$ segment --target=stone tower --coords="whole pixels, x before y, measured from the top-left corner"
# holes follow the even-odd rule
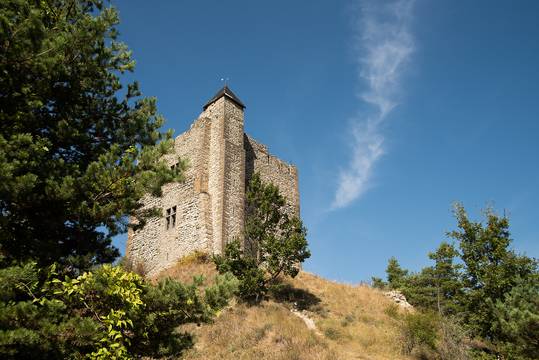
[[[166,159],[171,167],[176,166],[175,162],[178,157],[189,161],[184,182],[167,184],[163,188],[163,195],[159,198],[147,196],[143,199],[145,206],[162,208],[163,217],[151,219],[143,229],[128,233],[126,255],[135,263],[142,263],[150,274],[155,274],[173,264],[180,258],[196,250],[211,253],[221,253],[226,243],[236,238],[242,240],[245,215],[245,191],[246,185],[254,172],[260,173],[262,180],[279,186],[280,192],[287,198],[287,211],[299,216],[299,196],[297,170],[295,166],[290,165],[269,154],[267,148],[244,133],[244,105],[240,100],[226,85],[203,107],[203,111],[188,130],[175,139],[174,154],[167,155]]]

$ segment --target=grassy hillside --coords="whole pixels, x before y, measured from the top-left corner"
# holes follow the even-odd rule
[[[250,306],[234,302],[221,312],[212,324],[183,328],[195,336],[195,346],[185,354],[185,359],[276,359],[412,359],[401,354],[399,309],[378,291],[365,286],[352,286],[332,282],[306,272],[301,272],[296,279],[288,281],[279,289],[272,293],[271,299],[257,306]],[[174,267],[159,276],[169,276],[187,282],[195,275],[203,274],[209,282],[216,274],[213,264],[202,256],[191,256],[181,261]],[[311,319],[314,323],[315,329],[307,327]]]

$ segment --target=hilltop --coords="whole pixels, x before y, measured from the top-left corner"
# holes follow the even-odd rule
[[[400,309],[380,291],[363,285],[353,286],[330,281],[310,273],[303,271],[294,279],[286,280],[279,290],[273,292],[269,299],[256,306],[251,306],[234,301],[222,311],[212,323],[208,324],[185,326],[182,330],[194,334],[195,345],[183,355],[188,360],[235,359],[408,359],[413,358],[402,355],[401,344],[402,323],[399,317]],[[176,265],[161,273],[159,277],[170,277],[188,283],[194,276],[203,275],[208,283],[217,275],[214,264],[203,256],[189,256],[179,261]]]

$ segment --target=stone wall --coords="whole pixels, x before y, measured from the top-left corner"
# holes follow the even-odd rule
[[[134,263],[143,263],[146,271],[151,275],[171,265],[181,257],[196,250],[212,252],[211,235],[211,224],[208,220],[209,202],[209,196],[202,183],[203,178],[207,179],[208,147],[210,132],[210,120],[205,118],[198,118],[188,131],[175,138],[175,154],[168,155],[164,158],[170,166],[176,164],[179,158],[188,160],[188,166],[185,176],[185,183],[169,183],[163,187],[163,196],[159,198],[147,196],[143,199],[146,208],[153,207],[162,209],[163,217],[151,219],[143,229],[130,234],[128,245],[129,256]],[[176,220],[174,225],[166,229],[166,210],[176,206]]]
[[[245,162],[244,139],[244,122],[243,109],[239,106],[232,102],[226,100],[224,109],[225,129],[225,167],[224,190],[224,209],[223,216],[224,222],[223,233],[223,240],[225,244],[235,239],[242,241],[243,237],[245,192]]]
[[[232,101],[222,97],[209,106],[201,115],[211,119],[211,137],[209,145],[209,156],[208,185],[211,202],[211,215],[213,242],[213,252],[220,253],[227,242],[234,238],[241,238],[243,233],[243,222],[245,182],[245,154],[243,148],[243,134],[244,122],[243,109]]]
[[[221,98],[206,109],[201,116],[205,116],[211,119],[211,133],[209,145],[208,172],[208,191],[210,195],[211,220],[212,232],[212,252],[219,253],[222,251],[223,243],[223,219],[224,203],[223,199],[224,187],[224,164],[225,148],[224,139],[225,125],[223,117],[223,108],[225,99]]]
[[[163,217],[151,219],[143,229],[129,232],[126,253],[133,263],[142,263],[150,275],[154,275],[173,264],[182,257],[196,250],[213,253],[221,253],[226,243],[235,238],[242,239],[245,215],[245,185],[255,171],[260,173],[263,181],[273,183],[279,187],[281,194],[287,198],[287,208],[290,213],[299,216],[299,197],[297,169],[270,154],[266,147],[244,134],[244,113],[241,105],[223,96],[207,106],[196,121],[192,124],[190,129],[175,139],[175,153],[164,157],[170,167],[177,163],[178,158],[187,159],[188,163],[184,182],[167,184],[163,189],[163,195],[159,198],[147,196],[143,199],[145,206],[160,208],[163,212]],[[166,228],[166,210],[176,206],[176,221],[173,227]]]
[[[285,162],[270,154],[266,146],[256,141],[247,135],[245,135],[246,173],[246,181],[248,182],[254,172],[258,172],[265,183],[272,183],[279,187],[280,194],[286,197],[289,213],[295,215],[300,216],[300,203],[298,183],[298,173],[296,167]]]

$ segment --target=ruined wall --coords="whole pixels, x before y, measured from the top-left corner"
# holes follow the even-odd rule
[[[135,231],[129,230],[126,248],[126,255],[133,264],[142,264],[145,270],[150,271],[159,263],[159,253],[162,219],[158,218],[150,218],[142,230]],[[159,209],[162,208],[161,203],[161,198],[152,197],[147,195],[143,197],[142,202],[146,205],[142,208],[150,208],[154,207]]]
[[[130,259],[135,263],[143,263],[150,274],[154,274],[174,263],[181,257],[196,250],[211,251],[211,224],[208,213],[210,209],[209,198],[204,181],[207,177],[208,169],[208,156],[210,132],[210,119],[200,118],[192,125],[190,130],[177,137],[175,141],[175,154],[168,155],[164,158],[171,167],[177,162],[178,157],[189,160],[184,183],[169,183],[163,187],[163,197],[157,198],[148,196],[143,199],[145,207],[157,207],[163,211],[163,217],[151,219],[143,229],[130,234],[128,243]],[[166,209],[176,206],[176,220],[174,225],[166,229]]]
[[[273,184],[279,187],[280,194],[286,197],[289,213],[295,215],[300,216],[300,204],[298,182],[298,173],[296,167],[285,162],[270,154],[266,146],[256,141],[247,135],[245,135],[246,171],[246,181],[248,182],[254,172],[258,172],[264,182]]]

